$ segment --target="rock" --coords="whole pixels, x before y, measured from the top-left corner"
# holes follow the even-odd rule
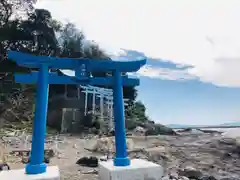
[[[100,156],[100,161],[107,161],[108,160],[108,156],[102,156],[101,158]]]
[[[236,145],[236,139],[228,138],[223,138],[219,140],[220,145],[221,144],[228,145]]]
[[[134,131],[136,132],[145,133],[146,130],[142,127],[138,126],[137,126]]]
[[[94,169],[93,170],[87,171],[81,171],[82,174],[98,174],[98,171]]]
[[[162,177],[162,180],[170,180],[170,178],[167,174],[167,176]]]
[[[183,133],[186,132],[191,132],[192,130],[192,128],[185,128],[187,129],[178,130],[177,132]]]
[[[87,150],[92,151],[96,151],[98,146],[98,140],[94,139],[93,140],[89,140],[85,142],[87,143],[83,146],[86,146],[84,148]]]
[[[44,158],[44,163],[49,164],[50,162],[50,158],[46,156]]]
[[[175,171],[171,171],[169,174],[170,179],[179,179],[179,176],[177,172]]]
[[[1,129],[4,125],[5,120],[6,121],[4,118],[0,117],[0,127]],[[0,109],[0,115],[1,113],[1,107]]]
[[[22,163],[25,164],[29,163],[30,161],[30,157],[23,156],[22,159]],[[50,162],[50,158],[48,156],[44,156],[44,158],[43,162],[47,164],[51,163]]]
[[[165,135],[177,135],[177,133],[172,129],[160,124],[155,124],[147,123],[143,125],[146,130],[145,135],[145,136],[154,135],[160,135],[158,134]]]
[[[222,158],[226,160],[226,159],[230,159],[233,158],[233,154],[229,152],[224,152],[222,156]]]
[[[8,164],[4,163],[0,164],[0,171],[5,171],[10,170],[10,168]]]
[[[202,176],[202,177],[198,179],[200,180],[217,180],[215,177],[211,176]]]
[[[99,138],[101,139],[97,140],[97,144],[96,151],[99,152],[103,152],[105,153],[111,151],[109,152],[113,152],[115,148],[114,147],[114,139],[110,137],[105,137],[107,138]]]
[[[110,130],[109,133],[110,136],[115,136],[115,130]]]
[[[54,157],[55,154],[53,149],[48,149],[43,152],[45,152],[45,156],[47,156],[51,158]]]
[[[239,139],[240,137],[240,133],[239,128],[232,128],[234,129],[230,129],[223,133],[222,134],[223,137],[228,138],[235,139]]]
[[[236,144],[239,148],[240,146],[240,138],[237,138],[236,140]]]
[[[228,177],[224,178],[220,179],[222,180],[240,180],[240,178]]]
[[[203,177],[203,175],[201,171],[197,170],[192,167],[187,167],[183,170],[179,170],[179,175],[182,176],[189,177],[187,178],[194,179],[198,179],[202,177]]]
[[[29,157],[23,156],[22,159],[22,163],[25,164],[29,163],[30,160]]]
[[[103,152],[101,153],[115,152],[115,138],[113,137],[103,137],[105,138],[96,139],[98,140],[87,141],[85,145],[85,149],[86,149],[93,152]],[[127,146],[128,150],[132,150],[134,147],[134,143],[132,139],[127,138]]]
[[[131,132],[126,132],[126,136],[128,137],[129,136],[133,136],[133,133]]]
[[[154,147],[145,149],[146,152],[149,153],[166,153],[167,151],[165,147],[163,146],[156,146],[158,147]]]
[[[149,148],[145,149],[145,151],[149,157],[150,156],[157,155],[157,154],[161,156],[165,156],[163,155],[167,154],[166,148],[163,146],[159,146],[157,147]]]
[[[83,157],[79,159],[76,163],[77,164],[82,166],[91,167],[98,167],[98,159],[95,157],[91,157],[93,156],[89,157]]]
[[[188,133],[201,134],[205,134],[203,133],[210,134],[220,134],[223,132],[212,130],[206,130],[202,129],[190,128],[185,128],[187,129],[179,130],[176,132],[183,133]]]
[[[189,178],[184,176],[182,176],[178,178],[180,179],[178,180],[189,180]]]
[[[11,132],[7,133],[7,136],[10,137],[15,137],[15,132]]]
[[[201,129],[202,132],[210,134],[222,134],[222,132],[214,130],[205,130]]]
[[[148,148],[144,150],[147,155],[149,160],[151,161],[158,162],[159,160],[163,160],[165,161],[170,159],[169,153],[168,152],[164,146],[156,146],[158,147]]]
[[[191,132],[193,134],[204,134],[204,132],[203,132],[199,129],[192,129]]]
[[[91,128],[91,129],[92,134],[96,134],[95,135],[99,134],[99,129],[98,129],[94,127],[95,128]]]
[[[187,128],[185,129],[177,131],[180,133],[185,133],[198,134],[203,134],[206,132],[202,131],[204,130],[191,128]]]

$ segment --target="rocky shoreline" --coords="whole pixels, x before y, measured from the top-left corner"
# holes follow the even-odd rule
[[[163,180],[228,180],[240,180],[240,145],[235,139],[223,137],[220,133],[201,133],[197,134],[186,132],[175,136],[162,135],[156,136],[134,136],[134,134],[128,137],[128,150],[130,158],[142,158],[160,164],[164,169],[164,175]],[[98,179],[98,171],[97,167],[87,167],[82,164],[76,163],[80,158],[92,156],[98,160],[105,160],[114,156],[114,137],[101,137],[90,135],[84,137],[68,135],[60,135],[58,136],[49,136],[46,141],[46,148],[53,149],[54,154],[50,157],[49,155],[49,165],[59,165],[61,172],[61,179],[75,180],[83,178],[91,180]],[[22,161],[23,155],[11,154],[12,151],[20,150],[30,148],[30,138],[26,139],[26,135],[18,136],[12,134],[8,134],[1,137],[1,144],[7,145],[1,149],[5,154],[5,160],[9,165],[11,169],[19,168],[23,168],[24,164]]]

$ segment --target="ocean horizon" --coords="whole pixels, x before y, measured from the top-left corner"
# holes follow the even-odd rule
[[[239,131],[239,136],[240,134],[240,126],[239,128],[199,128],[202,130],[211,130],[215,131],[224,132],[232,131],[234,129],[234,132]],[[178,129],[173,129],[177,131],[179,130],[183,130],[180,128]]]

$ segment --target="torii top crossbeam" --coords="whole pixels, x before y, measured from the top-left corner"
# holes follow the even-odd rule
[[[31,68],[36,68],[40,67],[41,64],[47,64],[49,68],[66,69],[76,69],[76,67],[81,67],[82,65],[86,65],[87,71],[91,72],[98,71],[113,71],[117,69],[120,72],[135,72],[141,68],[141,66],[145,65],[146,63],[146,59],[131,61],[114,61],[99,59],[100,60],[95,59],[79,58],[62,58],[43,56],[36,56],[24,53],[13,51],[9,51],[8,56],[8,58],[16,62],[18,65]]]

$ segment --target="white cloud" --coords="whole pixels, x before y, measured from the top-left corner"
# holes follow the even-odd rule
[[[120,48],[129,49],[133,49],[144,53],[148,56],[170,60],[177,63],[195,66],[187,71],[191,76],[198,76],[201,80],[224,86],[236,86],[240,87],[240,72],[237,67],[240,67],[240,26],[239,22],[240,12],[240,1],[238,0],[176,0],[145,0],[141,1],[137,0],[103,0],[99,1],[93,0],[43,0],[38,3],[37,7],[49,9],[52,13],[53,17],[62,20],[69,19],[85,32],[88,38],[94,40],[104,48],[111,52],[117,52]]]
[[[167,80],[192,80],[197,78],[196,76],[192,75],[189,74],[187,70],[182,70],[174,69],[164,68],[154,67],[149,65],[145,65],[145,66],[141,68],[138,72],[137,72],[132,75],[143,76],[144,76],[152,78],[157,78]]]

